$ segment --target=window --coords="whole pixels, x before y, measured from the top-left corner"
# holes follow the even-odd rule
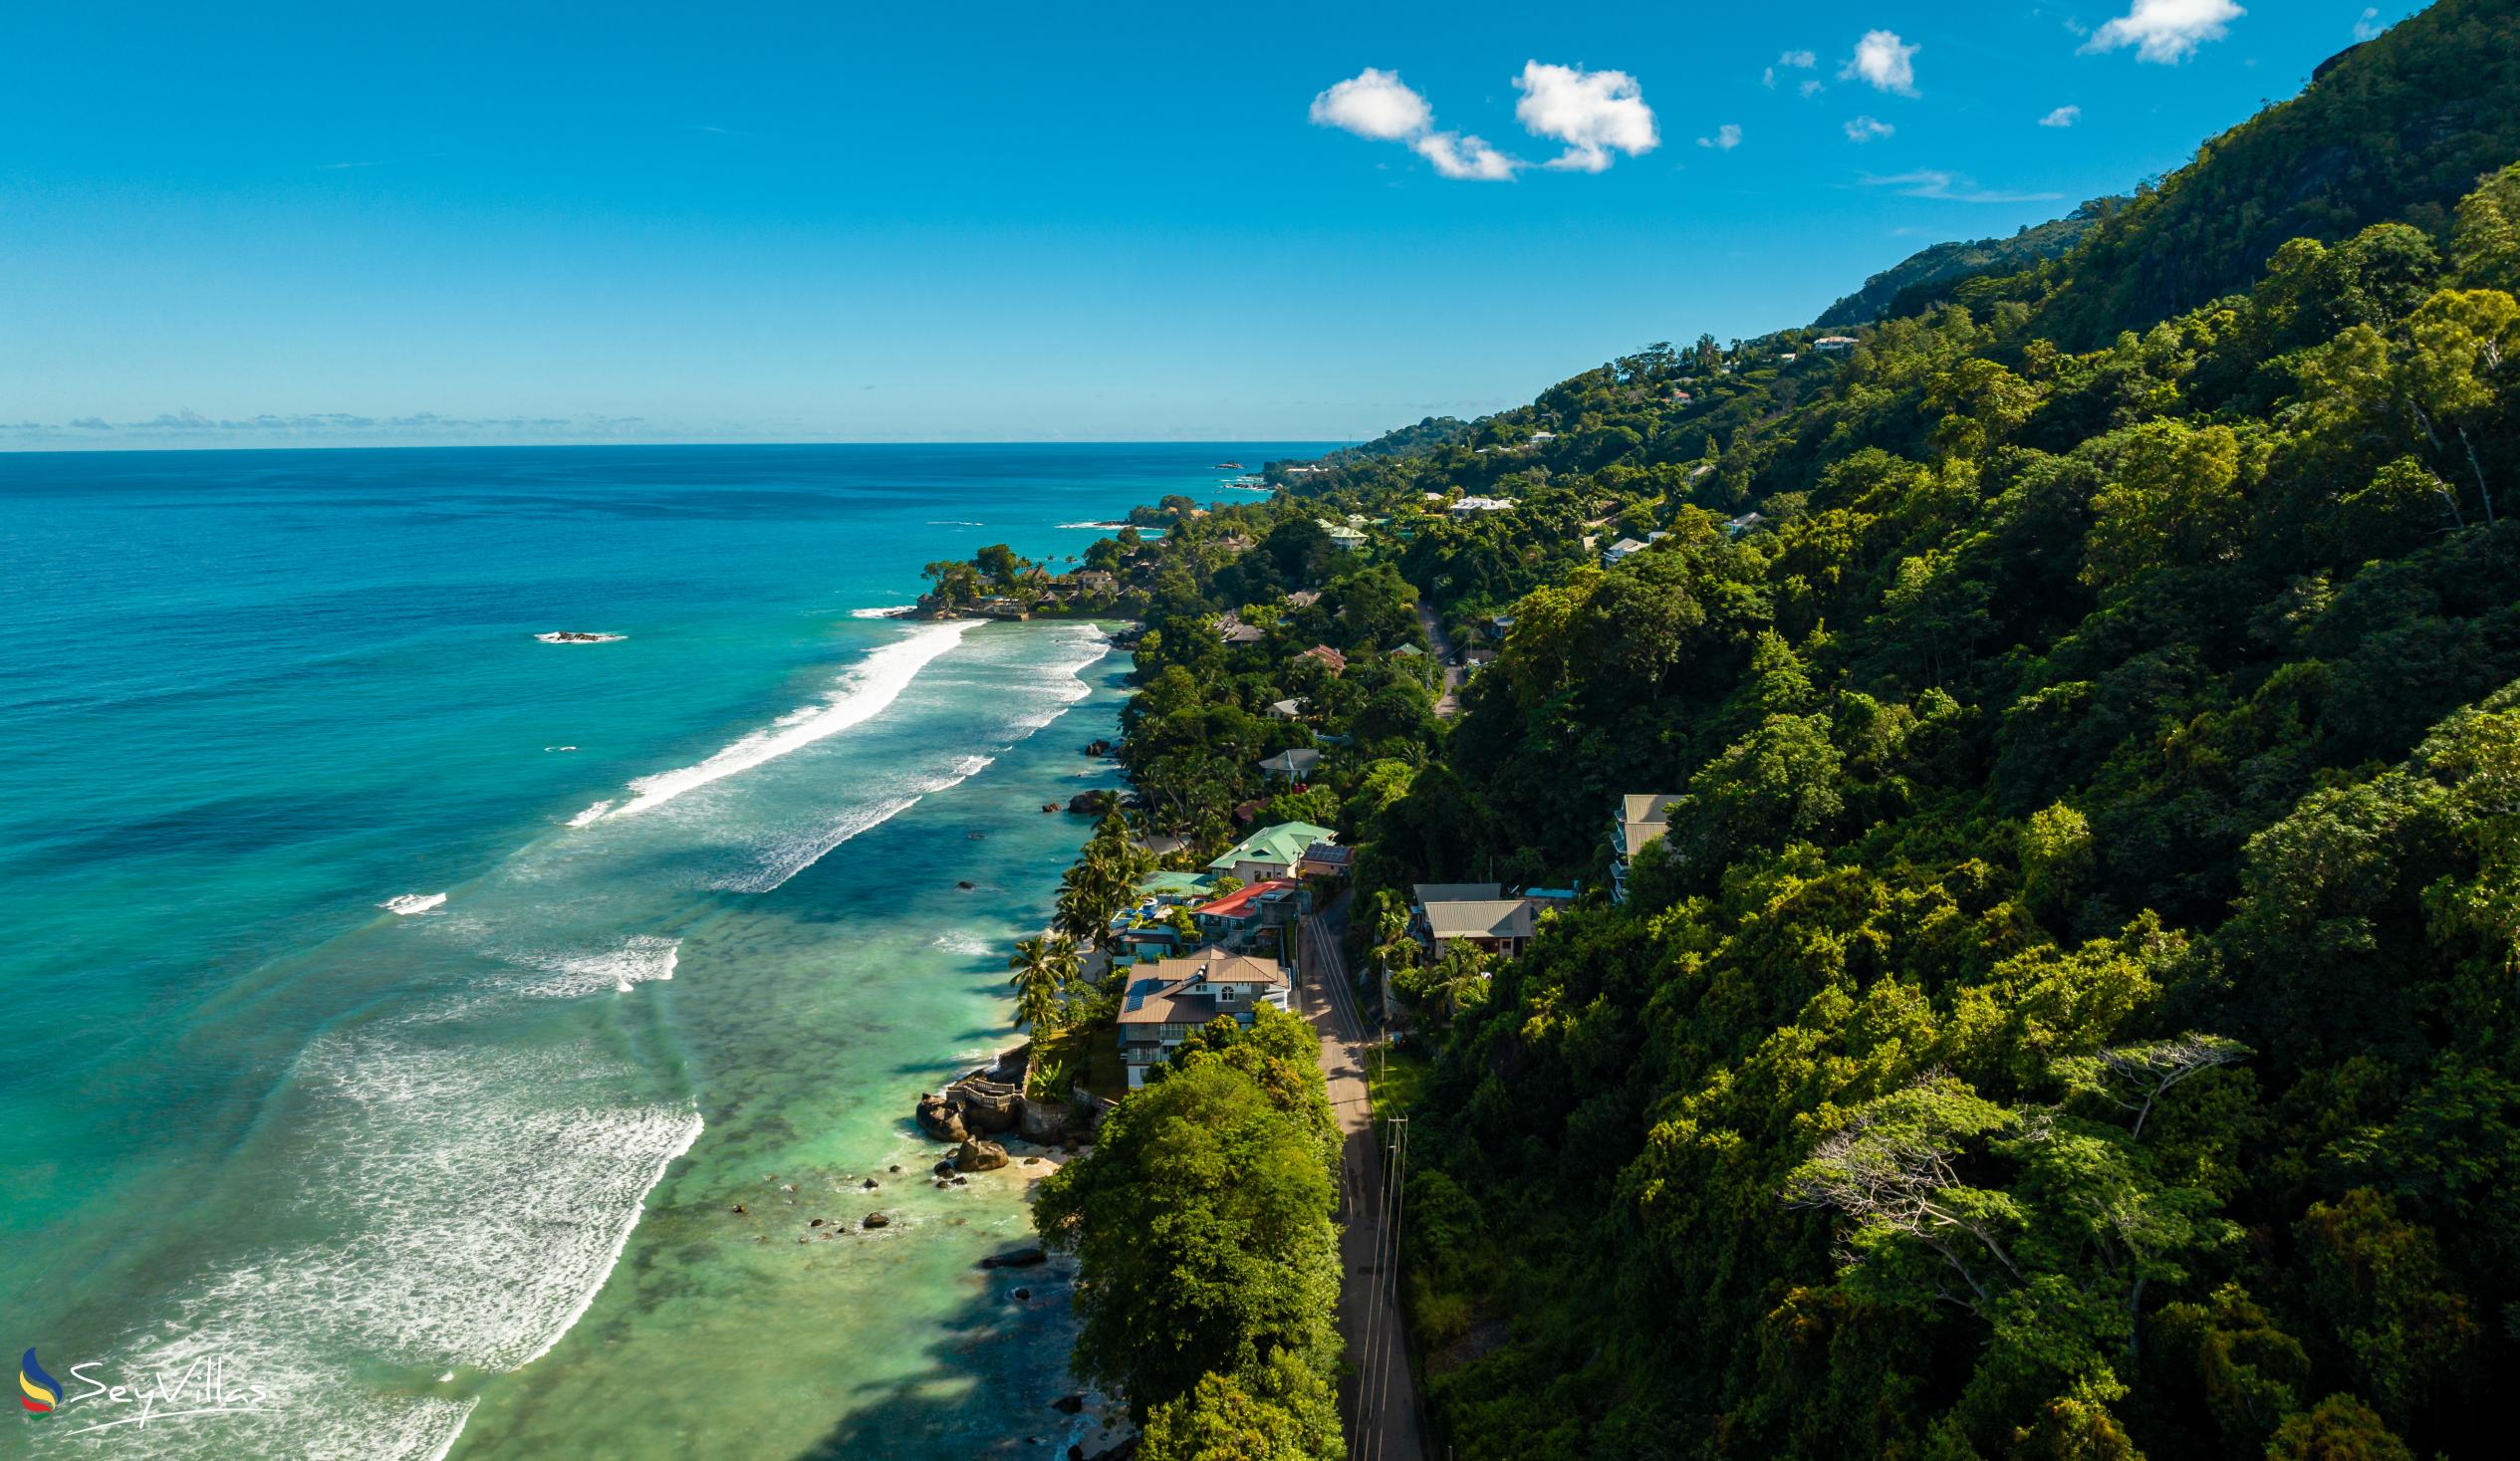
[[[1220,1003],[1232,1003],[1237,997],[1237,987],[1229,984],[1221,984],[1216,987],[1216,997]]]

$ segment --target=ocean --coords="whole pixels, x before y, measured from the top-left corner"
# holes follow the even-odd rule
[[[1319,453],[1318,443],[1135,446],[628,447],[0,455],[0,729],[13,787],[0,801],[0,971],[14,1019],[0,1078],[0,1343],[35,1352],[70,1404],[0,1427],[0,1454],[196,1457],[949,1457],[1062,1454],[1088,1421],[1057,1412],[1072,1322],[1059,1270],[982,1272],[979,1257],[1029,1238],[1021,1165],[939,1192],[923,1176],[938,1150],[907,1120],[914,1096],[1012,1043],[1004,956],[1040,926],[1087,824],[1040,808],[1116,778],[1079,748],[1115,731],[1127,662],[1090,623],[909,624],[873,614],[915,598],[922,564],[1000,541],[1062,567],[1130,506],[1175,491],[1216,499],[1214,462]]]

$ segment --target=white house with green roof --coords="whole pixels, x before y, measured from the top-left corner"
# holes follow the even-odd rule
[[[1230,874],[1247,883],[1269,878],[1289,876],[1294,866],[1315,843],[1336,842],[1334,829],[1298,822],[1269,827],[1258,831],[1207,864],[1212,875]]]

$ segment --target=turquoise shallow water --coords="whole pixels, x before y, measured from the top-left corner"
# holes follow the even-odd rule
[[[1306,444],[1224,446],[601,449],[0,457],[0,729],[18,792],[0,801],[0,967],[17,1019],[0,1079],[0,1315],[75,1398],[97,1381],[153,1389],[155,1406],[93,1397],[0,1427],[0,1451],[34,1454],[434,1456],[960,1456],[1064,1449],[1064,1291],[1055,1272],[992,1281],[975,1259],[1024,1235],[1022,1166],[946,1193],[914,1181],[934,1154],[904,1119],[914,1092],[1006,1043],[1003,949],[1046,919],[1052,883],[1086,829],[1038,807],[1108,777],[1076,747],[1114,727],[1123,663],[1086,624],[915,626],[856,614],[911,599],[924,561],[1004,539],[1031,557],[1082,552],[1093,522],[1171,490],[1208,495],[1211,462],[1316,451]],[[879,1235],[822,1236],[878,1207],[896,1220]],[[604,645],[538,643],[555,628],[624,634]]]

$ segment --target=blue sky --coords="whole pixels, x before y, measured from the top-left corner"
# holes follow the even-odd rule
[[[1804,322],[1868,275],[1931,241],[2008,232],[2181,163],[2201,138],[2298,90],[2316,63],[2415,5],[2273,0],[1709,5],[960,6],[25,6],[13,16],[0,82],[0,447],[502,440],[1329,439],[1362,436],[1430,413],[1491,411],[1649,340],[1744,336]]]

